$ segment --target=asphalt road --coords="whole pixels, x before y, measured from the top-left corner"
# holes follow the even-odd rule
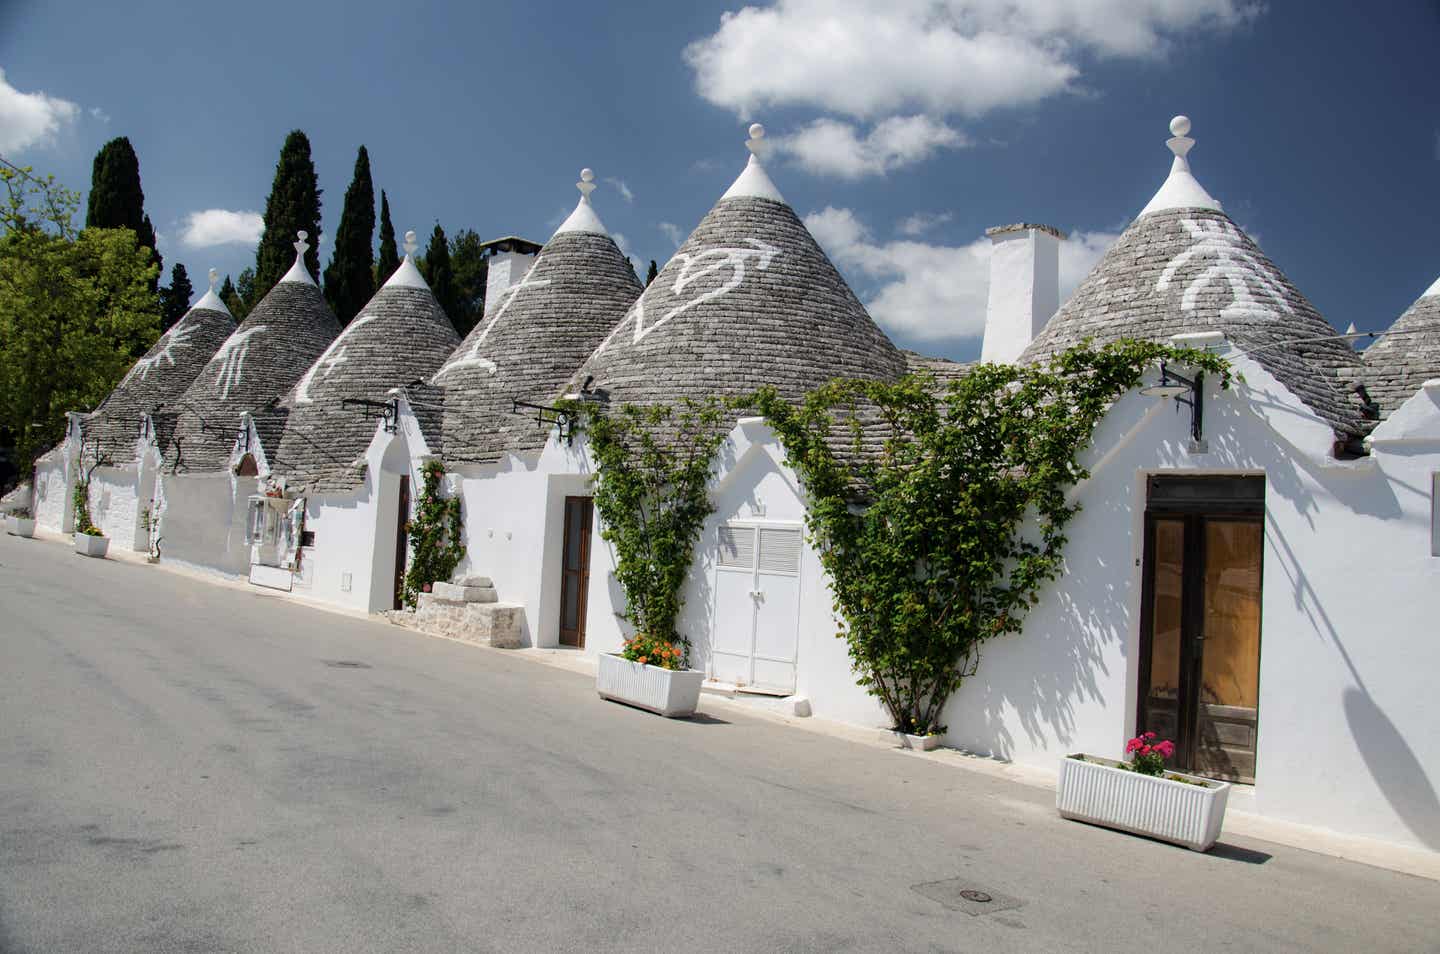
[[[1208,856],[1058,819],[1048,793],[914,757],[799,730],[724,708],[692,721],[668,720],[597,699],[591,678],[496,651],[477,649],[137,565],[80,558],[57,544],[0,537],[0,952],[739,951],[1440,951],[1440,884],[1262,842],[1230,838]],[[977,887],[997,898],[982,916],[960,910],[956,890]]]

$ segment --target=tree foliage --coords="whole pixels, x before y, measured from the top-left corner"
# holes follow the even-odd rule
[[[433,231],[423,259],[419,264],[420,270],[440,305],[453,324],[460,309],[447,237],[441,225],[437,222]]]
[[[342,325],[348,324],[368,302],[376,290],[373,247],[375,225],[374,192],[367,149],[362,145],[358,150],[352,180],[345,194],[339,225],[336,231],[332,259],[324,274],[324,292],[332,310]]]
[[[586,433],[595,464],[594,497],[601,519],[601,537],[612,545],[616,559],[616,577],[626,596],[625,615],[643,646],[676,645],[685,647],[679,666],[688,665],[689,639],[676,631],[676,621],[683,603],[683,588],[704,521],[714,508],[707,492],[716,451],[726,435],[722,426],[733,403],[714,397],[704,402],[687,399],[676,410],[664,405],[640,406],[626,404],[614,411],[604,404],[582,401],[563,402],[562,406]]]
[[[449,315],[459,335],[463,338],[478,324],[484,313],[486,284],[488,277],[488,263],[484,256],[482,241],[478,233],[472,229],[463,229],[450,240],[450,256],[455,289],[455,312]]]
[[[649,263],[645,280],[645,284],[647,288],[658,276],[659,270],[656,260],[651,259]]]
[[[160,288],[161,332],[167,331],[180,320],[189,309],[193,290],[186,268],[182,263],[175,263],[172,268],[170,285]]]
[[[248,310],[239,295],[236,287],[231,278],[227,273],[218,294],[237,322],[242,321]]]
[[[395,232],[392,222],[386,193],[382,189],[379,231],[379,251],[376,263],[376,288],[382,286],[393,274],[400,263]]]
[[[308,234],[309,247],[305,254],[305,266],[312,276],[319,275],[318,245],[321,226],[321,194],[307,136],[303,131],[293,129],[283,144],[263,218],[264,228],[257,248],[253,294],[247,294],[243,288],[238,290],[250,309],[273,288],[294,263],[295,255],[294,246],[298,230]]]
[[[158,271],[150,249],[139,245],[132,230],[89,228],[77,233],[72,222],[79,205],[78,195],[55,184],[53,177],[33,178],[29,170],[0,169],[0,181],[5,187],[0,216],[0,343],[0,428],[14,437],[22,471],[28,471],[38,453],[60,440],[65,431],[65,411],[93,408],[108,395],[138,356],[142,355],[159,336],[159,304],[151,286]]]
[[[881,700],[899,730],[920,735],[945,730],[939,722],[945,702],[977,668],[985,642],[1019,630],[1042,585],[1061,574],[1066,526],[1079,509],[1066,492],[1088,473],[1076,460],[1113,401],[1139,383],[1143,372],[1161,358],[1217,373],[1228,386],[1228,366],[1214,354],[1124,340],[1100,349],[1076,348],[1059,355],[1047,368],[983,364],[943,388],[928,375],[909,376],[897,382],[837,381],[816,390],[797,408],[767,389],[755,401],[784,444],[787,460],[801,478],[808,498],[807,525],[828,576],[859,683]]]
[[[445,467],[438,461],[427,461],[422,470],[423,487],[414,516],[407,526],[412,552],[411,562],[404,581],[404,601],[413,608],[426,585],[448,580],[465,554],[460,498],[444,498],[439,491]]]

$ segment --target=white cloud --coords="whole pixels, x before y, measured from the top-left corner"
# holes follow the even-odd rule
[[[610,184],[619,192],[626,203],[632,203],[634,199],[633,192],[623,180],[615,177],[607,177],[603,180]]]
[[[942,148],[958,148],[969,144],[965,136],[944,122],[921,115],[903,117],[890,117],[878,123],[862,138],[853,124],[828,118],[817,119],[795,133],[775,138],[775,148],[812,173],[851,180],[878,175],[925,160]]]
[[[180,235],[180,244],[192,248],[197,248],[229,244],[235,244],[254,247],[257,243],[263,230],[263,217],[257,212],[208,209],[190,213],[185,218]]]
[[[98,106],[96,107],[91,107],[88,111],[91,117],[102,123],[107,124],[111,121],[111,116]]]
[[[947,212],[932,213],[926,212],[917,212],[899,221],[896,225],[896,231],[901,234],[912,237],[917,237],[939,226],[947,223],[953,219],[953,213]]]
[[[934,245],[912,240],[877,242],[862,221],[849,209],[828,207],[805,217],[805,224],[860,294],[873,318],[891,333],[917,343],[973,339],[983,333],[988,291],[990,240],[982,236],[961,246]],[[1106,232],[1078,232],[1060,246],[1060,294],[1064,301],[1119,235]]]
[[[1086,57],[1153,57],[1166,50],[1172,37],[1230,29],[1257,16],[1262,7],[1252,0],[908,0],[879,4],[868,0],[778,0],[773,5],[723,13],[716,33],[689,44],[683,55],[694,72],[698,93],[710,102],[747,117],[760,108],[802,106],[865,120],[908,112],[976,117],[1000,108],[1029,105],[1075,87]]]
[[[53,144],[58,133],[79,118],[81,110],[77,104],[42,92],[24,93],[11,86],[5,78],[4,70],[0,68],[0,152],[15,153],[33,146],[44,146]]]
[[[658,222],[658,228],[673,245],[677,250],[683,242],[685,234],[679,225],[666,221]]]
[[[611,236],[616,245],[623,254],[629,258],[631,251],[627,237],[623,233],[617,232],[611,232]]]

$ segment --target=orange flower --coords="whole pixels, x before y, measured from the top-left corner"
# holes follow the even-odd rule
[[[645,656],[640,656],[637,661],[642,664],[647,663],[649,657]]]

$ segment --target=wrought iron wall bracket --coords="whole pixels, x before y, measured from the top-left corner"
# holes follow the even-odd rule
[[[554,426],[558,428],[560,438],[569,445],[573,431],[573,421],[569,412],[564,409],[527,402],[512,398],[512,414],[522,414],[522,409],[537,412],[535,417],[537,424],[544,426]]]
[[[368,399],[344,398],[342,402],[342,408],[361,407],[363,417],[367,419],[380,418],[383,423],[383,428],[386,433],[395,433],[398,426],[398,399],[391,399],[387,401],[377,401]]]

